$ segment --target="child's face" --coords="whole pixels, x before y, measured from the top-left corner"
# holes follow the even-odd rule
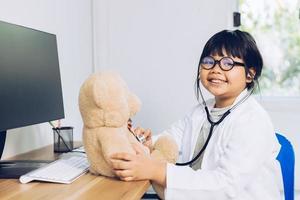
[[[241,66],[234,66],[230,71],[223,71],[220,67],[218,62],[212,69],[203,69],[203,67],[200,67],[200,80],[203,85],[209,92],[215,96],[216,100],[216,107],[223,107],[231,105],[234,101],[237,96],[245,89],[247,81],[248,82],[250,81],[246,79],[245,68]],[[215,55],[211,55],[214,59],[218,61],[224,57],[229,57],[233,59],[233,61],[243,63],[245,62],[241,59],[237,57],[228,56],[224,51],[223,56]]]

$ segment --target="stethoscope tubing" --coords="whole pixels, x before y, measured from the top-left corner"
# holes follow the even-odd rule
[[[207,118],[211,126],[209,132],[208,137],[204,145],[196,156],[191,160],[187,162],[180,163],[176,163],[176,165],[180,166],[184,166],[189,165],[196,161],[202,154],[206,148],[209,142],[213,132],[214,127],[222,122],[226,117],[226,116],[230,114],[230,109],[225,112],[222,116],[217,122],[213,122],[210,118],[209,112],[207,106],[205,106],[205,110],[207,115]]]
[[[210,115],[207,106],[205,106],[205,110],[208,121],[210,123],[210,127],[209,131],[208,136],[203,146],[197,155],[191,160],[187,162],[180,163],[176,163],[176,165],[180,166],[184,166],[189,165],[196,161],[203,153],[206,148],[211,137],[215,126],[221,123],[226,117],[226,116],[230,114],[230,109],[226,111],[218,121],[214,122],[210,119]]]
[[[209,113],[209,111],[202,94],[201,89],[200,90],[200,94],[203,101],[204,106],[208,122],[209,122],[211,126],[210,127],[209,133],[204,145],[203,146],[196,156],[189,161],[188,162],[176,163],[177,166],[185,166],[189,165],[193,163],[202,155],[208,144],[210,140],[215,126],[221,123],[231,112],[233,110],[239,105],[249,98],[253,91],[253,89],[242,99],[231,108],[225,112],[222,116],[217,122],[213,122]]]

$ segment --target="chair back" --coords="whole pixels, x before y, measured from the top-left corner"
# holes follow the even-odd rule
[[[289,140],[281,134],[280,133],[276,133],[277,138],[280,144],[281,144],[281,148],[279,153],[277,157],[277,159],[280,163],[282,175],[283,179],[284,193],[285,200],[294,200],[294,177],[295,157],[293,147]]]

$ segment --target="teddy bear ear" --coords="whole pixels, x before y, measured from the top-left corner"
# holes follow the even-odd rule
[[[113,127],[118,127],[122,126],[127,123],[130,114],[130,110],[127,101],[127,97],[126,93],[128,92],[125,82],[122,80],[118,74],[110,72],[111,73],[105,73],[101,74],[95,81],[93,88],[93,98],[96,105],[99,111],[102,111],[103,115],[101,116],[103,117],[102,121],[104,122],[104,126]]]

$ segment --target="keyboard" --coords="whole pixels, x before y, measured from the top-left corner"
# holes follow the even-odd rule
[[[36,170],[30,172],[20,177],[19,180],[22,183],[27,183],[33,181],[33,180],[51,182],[69,184],[71,183],[84,174],[88,171],[89,165],[86,155],[82,154],[83,155],[73,155],[64,157],[57,160],[46,165]]]

